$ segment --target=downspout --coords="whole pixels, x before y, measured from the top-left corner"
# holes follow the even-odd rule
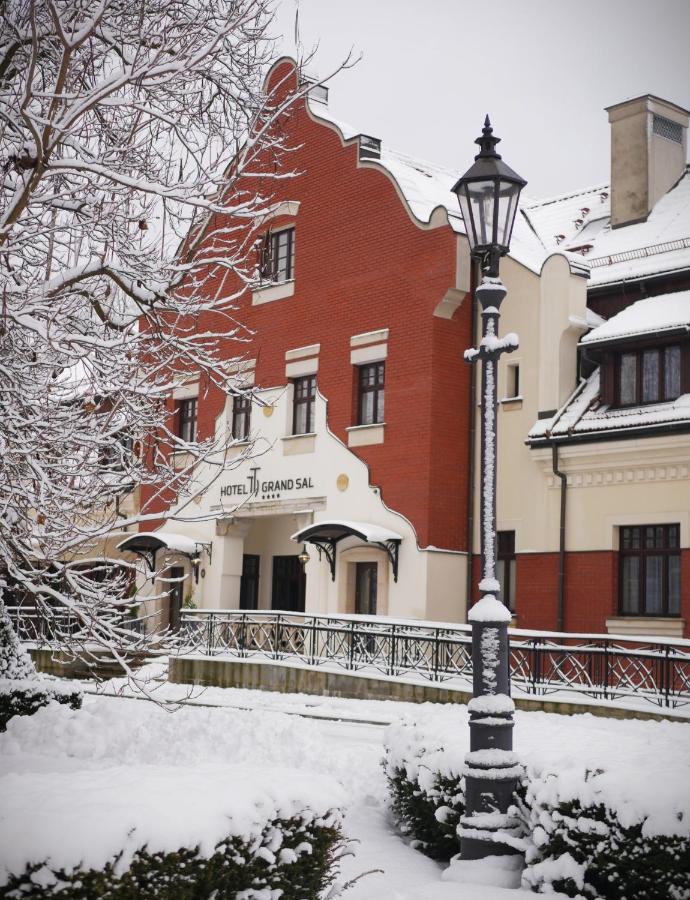
[[[476,376],[477,366],[470,365],[468,416],[468,429],[469,449],[468,472],[467,509],[467,560],[466,583],[466,616],[470,611],[473,585],[472,573],[474,517],[474,493],[475,451],[476,421]],[[477,310],[476,290],[477,284],[477,265],[472,258],[470,263],[471,323],[470,346],[475,346]]]
[[[566,520],[567,476],[558,469],[558,443],[552,443],[552,473],[561,480],[560,503],[559,562],[557,617],[556,631],[564,631],[565,597],[565,575],[566,561],[565,556]]]

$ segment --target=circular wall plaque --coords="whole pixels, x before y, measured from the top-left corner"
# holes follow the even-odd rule
[[[345,474],[340,474],[337,478],[336,483],[337,489],[342,492],[348,489],[349,483],[349,477]]]
[[[263,408],[263,415],[268,418],[272,416],[274,410],[273,406],[266,406],[264,407]]]

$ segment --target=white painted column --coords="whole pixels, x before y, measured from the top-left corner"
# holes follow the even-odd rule
[[[216,520],[216,536],[213,553],[213,581],[205,593],[205,608],[238,609],[240,600],[240,585],[242,572],[245,538],[251,528],[252,520],[235,518],[226,520]]]

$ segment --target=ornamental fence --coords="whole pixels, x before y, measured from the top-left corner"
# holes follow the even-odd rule
[[[158,656],[167,644],[171,652],[300,662],[312,666],[332,665],[344,670],[377,673],[390,677],[417,676],[434,683],[453,683],[470,688],[472,679],[471,629],[470,625],[416,622],[379,617],[318,615],[270,611],[210,610],[184,610],[179,632],[173,633],[159,627],[157,616],[122,620],[119,626],[135,632],[138,643],[150,636]],[[640,700],[660,708],[690,707],[690,640],[530,631],[509,628],[512,687],[516,695],[549,696],[563,691],[600,700]],[[7,607],[7,611],[20,639],[37,647],[57,649],[82,627],[71,611],[57,609],[48,617],[31,607]]]
[[[372,671],[391,677],[414,675],[435,683],[457,681],[472,685],[471,626],[400,621],[376,617],[315,615],[269,611],[195,610],[185,612],[177,639],[180,653],[201,653],[205,655],[299,661],[311,666],[334,665],[349,671]],[[657,707],[674,708],[690,705],[690,640],[650,639],[509,629],[511,677],[515,694],[543,696],[567,691],[601,700],[640,699]]]
[[[20,640],[30,644],[38,649],[59,649],[60,645],[68,642],[72,639],[88,639],[88,634],[84,624],[71,610],[64,608],[56,608],[48,614],[32,606],[6,606],[11,623]],[[116,627],[137,635],[152,634],[154,629],[146,618],[113,615],[109,622]]]

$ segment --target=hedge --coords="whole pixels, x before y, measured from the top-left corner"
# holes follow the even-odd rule
[[[680,813],[674,825],[668,817],[667,833],[660,833],[659,821],[650,827],[649,810],[630,822],[630,809],[624,814],[595,798],[607,796],[603,783],[607,773],[582,771],[581,779],[568,772],[569,792],[564,790],[555,774],[534,772],[529,767],[515,797],[517,817],[521,826],[526,865],[522,885],[540,893],[560,892],[571,898],[600,898],[604,900],[690,900],[690,845],[687,822]],[[437,740],[412,723],[390,729],[395,746],[387,745],[384,766],[388,780],[393,814],[402,832],[413,837],[415,846],[435,859],[448,860],[461,850],[456,828],[464,807],[464,778],[458,762],[458,746],[446,751]],[[581,798],[570,796],[574,788]]]
[[[101,870],[75,868],[69,871],[51,868],[47,862],[30,866],[20,875],[11,875],[0,891],[0,898],[58,898],[62,900],[210,900],[234,900],[239,896],[246,900],[316,900],[334,880],[337,852],[344,842],[339,827],[323,819],[317,820],[308,816],[278,819],[266,825],[259,840],[231,835],[219,843],[210,857],[201,856],[199,847],[181,848],[175,852],[148,853],[145,846],[136,851],[127,870],[120,873],[117,856]],[[276,828],[282,836],[281,848],[276,851]]]
[[[16,715],[31,715],[53,700],[59,703],[68,705],[73,709],[79,709],[82,704],[82,695],[79,690],[53,683],[48,678],[36,678],[20,680],[0,680],[0,732],[4,732],[10,719]]]
[[[393,815],[402,833],[413,838],[413,846],[432,858],[439,860],[447,860],[460,851],[457,827],[464,812],[464,778],[438,775],[434,776],[431,788],[422,787],[417,779],[411,779],[405,770],[396,768],[386,774],[392,802]]]
[[[526,843],[526,866],[522,883],[541,893],[560,892],[572,898],[601,898],[605,900],[690,900],[690,843],[686,836],[675,834],[647,834],[644,821],[623,826],[617,812],[600,803],[584,805],[577,800],[570,800],[553,807],[538,803],[522,806],[522,817],[530,836]]]

